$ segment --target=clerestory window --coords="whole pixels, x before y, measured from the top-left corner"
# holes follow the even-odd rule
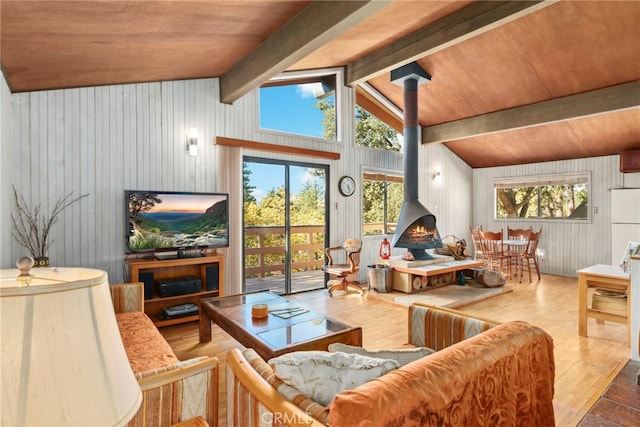
[[[403,125],[401,115],[399,110],[391,105],[389,101],[367,84],[363,84],[356,88],[356,98],[355,117],[356,127],[355,134],[356,144],[361,146],[399,152],[402,150],[402,135]]]
[[[293,72],[286,77],[281,76],[266,83],[259,90],[259,127],[263,129],[332,140],[337,140],[336,103],[336,88],[337,74],[332,74],[311,76]]]

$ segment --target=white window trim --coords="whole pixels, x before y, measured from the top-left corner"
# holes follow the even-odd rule
[[[278,82],[310,77],[321,77],[331,75],[336,75],[336,141],[339,142],[343,141],[342,120],[340,112],[343,108],[344,69],[342,68],[330,68],[324,69],[282,72],[268,80]],[[332,142],[323,138],[314,137],[309,135],[302,135],[270,129],[264,129],[260,127],[260,109],[259,88],[255,89],[256,97],[256,101],[255,105],[257,121],[256,124],[257,128],[257,132],[266,132],[281,135],[291,135],[325,141]]]

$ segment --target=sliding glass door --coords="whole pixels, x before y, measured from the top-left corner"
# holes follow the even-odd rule
[[[265,290],[286,294],[324,287],[324,275],[321,270],[324,260],[325,240],[328,228],[326,181],[328,166],[245,157],[243,166],[244,190],[244,288],[246,292]]]

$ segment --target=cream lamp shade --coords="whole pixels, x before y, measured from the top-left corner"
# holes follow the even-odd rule
[[[0,425],[5,426],[93,426],[124,425],[135,415],[142,401],[141,390],[127,359],[118,328],[108,286],[107,273],[101,270],[80,268],[37,268],[31,270],[31,275],[21,277],[18,269],[0,270],[1,370],[1,398]]]

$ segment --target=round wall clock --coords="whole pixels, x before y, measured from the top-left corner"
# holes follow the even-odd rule
[[[349,176],[344,176],[339,179],[338,186],[339,191],[343,196],[348,197],[354,194],[355,190],[355,182],[353,178]]]

